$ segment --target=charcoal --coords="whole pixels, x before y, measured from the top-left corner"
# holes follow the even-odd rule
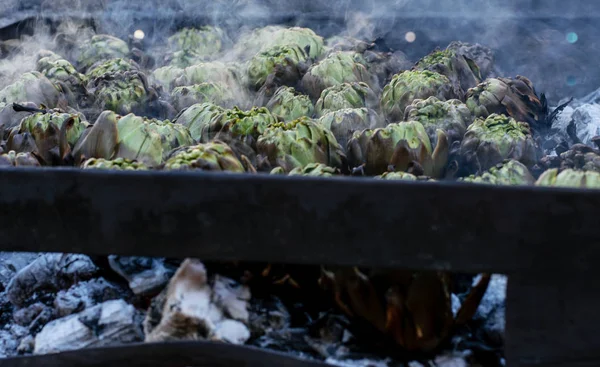
[[[505,308],[507,281],[506,275],[493,274],[490,283],[475,315],[473,320],[478,320],[483,322],[483,326],[482,331],[486,337],[499,345],[503,345],[505,334]]]
[[[109,263],[111,268],[128,282],[130,287],[134,294],[139,295],[153,295],[159,292],[168,282],[170,278],[176,270],[166,265],[164,259],[159,258],[137,257],[131,257],[111,255],[109,258]]]
[[[2,252],[0,255],[0,287],[3,288],[7,286],[10,280],[15,274],[34,260],[41,255],[40,254],[32,253],[6,252]],[[0,126],[2,123],[2,112],[0,112]]]
[[[99,278],[88,281],[78,283],[67,290],[63,290],[58,293],[54,302],[57,314],[60,318],[78,312],[106,301],[122,298],[131,298],[127,290],[114,284],[109,282],[103,278]]]

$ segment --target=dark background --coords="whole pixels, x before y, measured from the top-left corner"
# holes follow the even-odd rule
[[[144,30],[149,41],[163,39],[168,32],[184,25],[219,24],[235,36],[244,25],[252,27],[275,23],[309,26],[326,38],[348,29],[353,30],[354,34],[381,39],[382,46],[401,50],[415,61],[436,47],[444,47],[452,41],[477,42],[492,48],[495,52],[498,67],[504,76],[525,75],[533,81],[538,93],[544,92],[554,104],[564,97],[581,97],[600,87],[600,50],[598,38],[600,34],[600,6],[597,1],[533,0],[442,1],[426,0],[339,0],[330,1],[288,0],[219,0],[203,1],[181,0],[152,0],[140,1],[122,0],[78,1],[56,0],[1,0],[0,7],[0,38],[7,39],[31,30],[26,20],[50,21],[68,17],[91,19],[99,32],[108,32],[124,38],[138,28]],[[405,42],[405,34],[410,31],[418,35],[414,43]],[[567,35],[570,31],[576,33],[579,39],[574,43],[567,42]],[[359,19],[369,19],[368,27],[360,27]],[[361,13],[363,18],[356,18],[357,13]]]

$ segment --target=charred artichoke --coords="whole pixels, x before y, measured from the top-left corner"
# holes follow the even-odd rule
[[[336,168],[345,169],[346,158],[343,150],[332,133],[313,120],[304,117],[288,123],[276,123],[269,125],[258,139],[257,144],[257,152],[267,165],[268,168],[279,166],[286,172],[298,167],[302,168],[311,163],[321,163]]]
[[[149,98],[152,91],[148,89],[148,86],[144,75],[138,71],[124,71],[126,72],[107,73],[93,79],[88,85],[88,90],[94,94],[96,107],[99,110],[110,110],[122,115],[125,115],[137,111],[143,107]]]
[[[371,129],[354,132],[353,136],[348,143],[348,158],[352,168],[362,166],[366,175],[378,175],[388,171],[408,171],[416,175],[424,175],[436,178],[440,177],[447,163],[448,153],[448,140],[443,131],[438,130],[437,146],[433,149],[425,128],[419,122],[411,121],[390,124],[383,128]]]
[[[475,183],[498,185],[531,185],[536,181],[526,166],[515,160],[509,160],[498,164],[491,168],[487,171],[480,175],[473,175],[458,179],[461,181]]]
[[[478,172],[486,170],[507,159],[514,159],[529,167],[536,163],[539,152],[531,134],[531,129],[527,124],[503,115],[492,114],[485,119],[478,118],[469,126],[461,144],[459,152],[471,172],[473,167]]]
[[[274,115],[284,121],[291,121],[304,116],[311,117],[314,112],[314,107],[308,96],[300,94],[292,87],[287,87],[283,86],[283,87],[278,88],[265,107]]]
[[[471,123],[473,119],[471,114],[467,106],[458,100],[454,99],[442,101],[433,96],[423,100],[416,100],[410,105],[406,107],[404,117],[405,122],[411,120],[420,122],[425,128],[429,136],[432,143],[436,144],[437,135],[436,130],[440,129],[445,132],[449,140],[450,145],[455,142],[460,142],[465,134],[467,128]]]
[[[518,76],[514,79],[508,78],[495,78],[489,79],[468,91],[466,95],[466,104],[475,117],[481,117],[485,118],[491,114],[503,114],[511,117],[518,121],[528,123],[535,132],[543,132],[550,128],[547,124],[546,118],[548,113],[547,107],[538,97],[530,80],[522,76]]]
[[[245,172],[245,168],[228,145],[219,141],[213,141],[208,143],[185,147],[175,150],[167,160],[164,168],[174,170],[197,170],[216,171]]]
[[[322,116],[328,112],[335,111],[347,108],[359,108],[366,107],[371,109],[377,106],[378,101],[376,95],[366,83],[359,82],[361,83],[351,82],[353,83],[344,83],[325,89],[316,103],[315,108],[317,116]]]
[[[174,66],[183,68],[212,58],[222,50],[225,39],[225,34],[222,29],[216,27],[207,26],[199,28],[184,28],[168,38],[168,44],[173,54],[168,55],[166,61]]]
[[[258,90],[263,86],[270,74],[275,74],[280,83],[284,85],[293,85],[301,78],[303,65],[308,60],[308,56],[304,50],[296,46],[275,46],[256,55],[249,61],[247,69],[248,78],[251,88]]]
[[[83,99],[87,97],[87,91],[85,87],[89,79],[83,74],[79,73],[71,63],[55,54],[50,56],[46,56],[39,59],[37,63],[37,70],[43,74],[52,82],[56,85],[64,86],[63,93],[69,94],[69,104],[73,106],[77,106],[77,99]]]
[[[404,71],[394,76],[390,83],[385,86],[381,98],[381,108],[384,115],[390,122],[397,122],[402,120],[404,116],[406,107],[410,105],[415,99],[426,99],[432,96],[436,97],[440,101],[457,98],[449,79],[441,74],[429,71]]]
[[[190,134],[195,141],[202,142],[208,142],[208,127],[216,120],[221,118],[221,116],[225,114],[226,110],[212,103],[203,103],[201,104],[195,104],[181,111],[179,115],[175,118],[174,122],[181,124],[188,128]]]
[[[116,59],[111,59],[98,64],[86,72],[86,76],[91,79],[97,78],[107,74],[132,71],[140,71],[139,65],[132,60],[128,59],[120,58],[114,58]]]
[[[32,102],[37,105],[43,105],[50,108],[56,107],[61,97],[61,93],[57,87],[45,76],[41,72],[33,71],[22,74],[18,80],[0,90],[0,103],[8,104],[26,102]]]
[[[194,85],[174,88],[171,94],[172,105],[179,111],[191,106],[195,104],[209,102],[216,104],[223,107],[230,107],[233,103],[233,98],[228,90],[219,84],[207,82]]]

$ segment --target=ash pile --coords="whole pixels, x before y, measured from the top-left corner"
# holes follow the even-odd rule
[[[155,342],[185,340],[204,340],[241,345],[252,345],[338,366],[393,366],[403,362],[415,367],[433,363],[437,366],[503,365],[503,354],[506,277],[499,275],[474,276],[402,271],[381,273],[375,270],[263,264],[204,263],[196,259],[173,259],[111,256],[92,258],[84,255],[49,253],[0,253],[0,305],[2,325],[0,329],[0,356],[32,355],[139,342]],[[484,297],[481,301],[475,296],[478,292]]]

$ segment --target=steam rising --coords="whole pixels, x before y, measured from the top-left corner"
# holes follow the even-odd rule
[[[600,73],[595,72],[596,62],[588,56],[599,49],[593,35],[597,34],[597,22],[583,20],[571,23],[556,17],[557,14],[565,18],[586,15],[600,15],[600,9],[593,4],[571,1],[549,0],[542,2],[489,0],[484,2],[424,0],[339,0],[323,2],[319,1],[269,0],[215,0],[203,3],[187,0],[109,1],[31,0],[27,1],[5,0],[0,7],[0,12],[5,14],[0,27],[28,16],[37,16],[31,27],[33,31],[31,36],[24,36],[22,46],[17,53],[12,52],[10,58],[0,59],[0,88],[16,80],[24,72],[34,70],[38,51],[48,48],[73,61],[73,51],[69,46],[78,45],[92,36],[90,29],[82,26],[87,23],[94,24],[94,32],[111,34],[127,41],[130,36],[144,43],[148,49],[160,50],[166,43],[168,36],[183,26],[217,25],[223,29],[234,42],[254,28],[280,23],[290,26],[309,27],[325,38],[336,35],[353,37],[371,42],[378,40],[379,47],[403,51],[414,62],[437,47],[444,47],[454,40],[481,44],[493,49],[502,74],[507,76],[524,75],[533,81],[538,93],[545,92],[552,103],[564,97],[585,95],[600,85]],[[215,60],[222,62],[245,62],[249,49],[245,54],[238,49],[221,55]],[[0,57],[4,56],[11,43],[5,41],[0,49]],[[567,29],[566,24],[576,24],[579,29]],[[51,31],[57,32],[62,36],[53,38]],[[573,42],[573,34],[577,35],[579,41]],[[77,20],[63,21],[67,16]]]

